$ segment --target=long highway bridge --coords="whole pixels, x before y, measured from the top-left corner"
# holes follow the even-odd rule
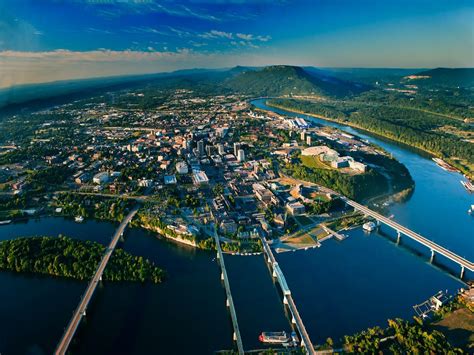
[[[431,260],[433,260],[435,252],[445,257],[461,266],[461,272],[460,277],[462,280],[465,270],[474,271],[474,263],[441,246],[432,241],[388,218],[372,210],[367,207],[349,199],[341,196],[340,198],[355,209],[367,215],[372,217],[379,222],[384,224],[396,230],[398,235],[398,241],[400,240],[401,234],[405,235],[414,240],[427,247],[431,250]]]
[[[234,330],[233,337],[234,341],[236,341],[239,355],[244,355],[244,351],[243,344],[240,332],[236,313],[231,291],[228,277],[219,238],[216,227],[216,229],[214,232],[215,244],[216,242],[217,256],[221,269],[221,279],[224,283],[227,298],[226,303],[229,308],[232,322]]]
[[[126,227],[138,211],[139,206],[135,206],[121,223],[115,233],[108,247],[107,247],[103,257],[93,277],[89,283],[87,288],[81,299],[79,304],[74,312],[72,317],[56,349],[55,354],[60,355],[66,354],[66,352],[75,334],[82,319],[86,315],[86,310],[97,286],[102,279],[102,276],[109,260],[113,253],[120,238],[123,234]]]
[[[460,278],[462,279],[466,269],[472,272],[474,271],[474,263],[445,248],[402,225],[374,211],[369,208],[354,201],[326,187],[313,183],[297,179],[281,174],[284,178],[292,180],[303,185],[314,186],[325,192],[338,196],[348,205],[365,214],[372,217],[377,221],[386,225],[396,230],[397,232],[399,242],[402,234],[407,236],[412,239],[429,248],[431,252],[431,262],[434,258],[435,252],[456,263],[461,266]]]
[[[278,263],[277,263],[272,251],[265,238],[261,238],[265,255],[273,273],[273,277],[276,277],[279,283],[284,295],[284,302],[288,307],[292,316],[292,323],[295,324],[301,338],[301,346],[303,346],[307,354],[314,355],[315,351],[312,343],[307,332],[302,319],[295,304],[283,273]]]

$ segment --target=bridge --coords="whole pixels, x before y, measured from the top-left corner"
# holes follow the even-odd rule
[[[448,259],[461,266],[460,278],[462,279],[466,269],[470,271],[474,271],[474,263],[439,245],[404,226],[374,211],[365,206],[358,203],[346,197],[341,195],[333,190],[323,186],[291,177],[283,174],[279,174],[286,179],[292,180],[300,184],[317,187],[322,191],[338,196],[347,204],[351,206],[355,209],[367,215],[372,217],[380,223],[382,223],[396,230],[397,232],[397,242],[399,242],[402,234],[403,234],[429,248],[431,252],[431,261],[434,260],[435,253],[442,255]]]
[[[271,268],[273,272],[273,277],[276,277],[279,283],[284,295],[284,302],[288,307],[292,316],[292,323],[295,324],[301,338],[301,346],[303,346],[307,353],[311,355],[315,354],[315,350],[307,332],[301,317],[295,304],[283,273],[276,260],[266,239],[263,236],[261,239],[262,241],[264,253]]]
[[[384,224],[396,230],[397,232],[397,240],[399,243],[402,234],[407,236],[425,246],[431,249],[431,262],[434,258],[435,252],[445,257],[461,266],[461,271],[460,278],[462,279],[466,268],[470,271],[474,271],[474,263],[461,257],[455,253],[443,247],[413,231],[386,217],[372,210],[367,207],[345,197],[341,196],[342,200],[355,209],[367,215],[372,217],[379,222]]]
[[[239,355],[244,355],[244,350],[238,323],[234,304],[232,296],[229,282],[225,264],[218,234],[216,228],[214,232],[214,237],[216,245],[217,253],[217,258],[219,262],[221,269],[221,279],[224,283],[227,298],[226,303],[229,308],[232,322],[234,330],[233,336],[233,340],[236,341]]]
[[[125,228],[135,215],[140,207],[136,205],[130,212],[121,223],[115,233],[108,247],[107,247],[102,259],[96,270],[96,271],[80,301],[80,302],[73,314],[73,315],[55,351],[55,355],[64,355],[66,352],[75,334],[82,319],[86,314],[86,310],[98,284],[102,280],[102,276],[106,266],[116,247],[119,240],[123,235]]]

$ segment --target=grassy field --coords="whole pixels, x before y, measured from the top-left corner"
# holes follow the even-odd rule
[[[318,157],[312,156],[301,156],[301,158],[302,164],[310,168],[323,169],[329,170],[333,168],[332,167],[324,162],[321,161]]]

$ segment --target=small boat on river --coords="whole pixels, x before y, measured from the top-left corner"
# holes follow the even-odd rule
[[[13,221],[9,220],[2,220],[4,221],[0,221],[0,225],[6,225],[11,223]]]
[[[82,223],[84,221],[84,217],[82,216],[76,216],[75,218],[75,222],[80,223]]]

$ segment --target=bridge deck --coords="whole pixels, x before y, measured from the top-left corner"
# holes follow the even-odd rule
[[[306,351],[309,354],[315,354],[314,348],[309,336],[307,332],[302,319],[298,311],[291,294],[287,294],[283,297],[286,297],[290,311],[296,322],[296,326],[301,337]],[[263,248],[265,253],[271,262],[272,268],[274,268],[277,263],[272,251],[265,238],[261,238],[263,244]],[[276,273],[278,281],[282,285],[282,289],[287,288],[289,292],[286,280],[283,273],[280,268],[277,269],[280,271]]]
[[[227,273],[222,251],[220,244],[219,237],[216,230],[214,235],[218,257],[221,269],[223,275],[224,283],[228,305],[230,310],[231,318],[234,330],[239,355],[243,355],[244,351],[243,344],[240,332],[236,313],[231,291]]]
[[[101,279],[106,266],[117,244],[120,237],[129,223],[138,211],[138,205],[129,213],[121,223],[115,233],[109,245],[106,249],[105,253],[96,271],[80,301],[80,302],[73,315],[56,349],[55,354],[57,355],[61,355],[65,354],[71,342],[83,316],[98,284]]]
[[[381,222],[391,227],[409,237],[415,240],[441,255],[457,263],[470,271],[474,271],[474,263],[471,262],[461,257],[455,253],[443,247],[396,222],[372,210],[367,207],[360,204],[347,198],[343,197],[342,199],[349,205],[362,212],[367,215],[371,216]]]

